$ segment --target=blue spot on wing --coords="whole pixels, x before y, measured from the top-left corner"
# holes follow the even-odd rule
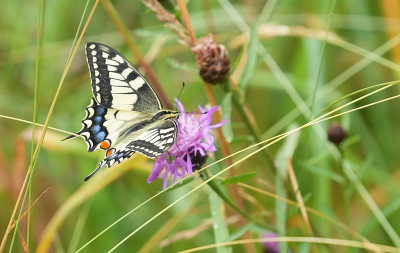
[[[105,139],[106,133],[103,131],[100,132],[96,134],[95,133],[94,139],[97,140],[95,141],[99,143],[101,142]]]
[[[101,107],[100,105],[97,109],[97,114],[101,114],[100,115],[104,113],[105,112],[105,108]]]
[[[86,118],[82,122],[84,127],[77,133],[82,135],[86,138],[85,140],[88,145],[88,151],[91,152],[95,150],[101,142],[105,140],[109,134],[107,128],[103,125],[106,121],[105,117],[108,111],[108,109],[98,104],[96,100],[93,97],[91,104],[86,108],[87,114]],[[86,123],[87,119],[91,121],[91,125]],[[90,113],[90,109],[94,109],[94,114]],[[87,135],[83,135],[83,133],[89,133],[89,138]]]
[[[91,131],[95,134],[99,132],[101,128],[101,126],[99,125],[94,125],[91,130],[93,130]]]
[[[103,118],[102,116],[96,116],[94,119],[94,121],[96,124],[100,124]]]

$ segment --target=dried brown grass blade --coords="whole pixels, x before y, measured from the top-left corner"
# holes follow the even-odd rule
[[[308,231],[309,235],[313,236],[313,232],[311,226],[304,203],[298,184],[293,168],[290,158],[286,160],[288,174],[294,191],[296,196],[296,198],[299,204],[300,211]]]
[[[293,36],[298,37],[305,37],[312,38],[320,40],[335,41],[341,37],[331,32],[326,33],[326,29],[316,29],[310,28],[303,26],[293,26],[270,24],[263,24],[258,27],[257,31],[259,39],[269,39],[277,37]],[[242,34],[233,39],[229,44],[230,47],[234,49],[242,46],[247,41],[248,35]]]
[[[32,204],[29,209],[29,210],[33,208],[33,207],[38,201],[50,188],[50,187],[46,189]],[[20,220],[20,221],[25,217],[27,216],[28,212],[28,210],[26,211],[21,215]],[[16,223],[16,221],[14,221],[13,225],[10,227],[8,232],[9,232],[15,227]]]
[[[189,36],[187,35],[187,31],[183,26],[178,20],[175,15],[166,10],[157,0],[144,0],[146,1],[142,1],[144,5],[154,12],[159,20],[165,23],[165,26],[176,34],[177,34],[183,44],[187,46],[191,45],[191,40]]]
[[[25,252],[29,252],[29,249],[25,241],[21,232],[20,233],[20,229],[18,229],[18,233],[21,240],[21,242]]]

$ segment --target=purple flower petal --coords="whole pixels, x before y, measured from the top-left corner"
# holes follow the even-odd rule
[[[184,178],[187,172],[190,176],[193,172],[193,165],[189,154],[197,154],[198,151],[202,156],[206,156],[206,151],[216,151],[212,129],[221,126],[226,123],[227,119],[214,125],[211,125],[211,115],[218,109],[218,105],[209,109],[199,106],[200,112],[205,114],[186,113],[183,104],[177,99],[175,99],[176,105],[178,109],[181,113],[179,119],[176,120],[178,127],[178,132],[176,141],[169,150],[168,152],[158,157],[147,181],[149,183],[159,177],[164,178],[163,188],[167,188],[168,177],[172,177],[173,184],[177,181],[177,177]]]

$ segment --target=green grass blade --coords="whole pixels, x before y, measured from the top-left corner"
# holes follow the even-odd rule
[[[84,227],[93,199],[94,198],[91,198],[85,203],[81,209],[79,216],[76,222],[75,228],[72,234],[72,237],[70,243],[68,247],[67,253],[71,253],[75,252],[79,243]]]
[[[349,179],[354,185],[356,189],[372,212],[378,221],[389,237],[398,248],[400,248],[400,238],[397,232],[393,228],[391,224],[388,221],[383,213],[379,208],[366,189],[359,180],[356,175],[353,171],[348,162],[344,161],[343,164],[343,169],[345,173]]]
[[[211,215],[213,219],[213,227],[214,233],[215,243],[220,243],[225,241],[225,239],[229,237],[229,232],[226,221],[225,220],[224,206],[224,202],[219,196],[213,189],[210,189],[209,194],[209,200]],[[232,252],[232,249],[228,246],[224,246],[220,247],[217,247],[217,252],[220,253],[228,253]]]
[[[255,22],[254,21],[250,29],[250,34],[249,43],[247,51],[247,55],[246,64],[243,71],[242,75],[240,79],[239,86],[243,93],[245,93],[247,86],[248,83],[255,70],[257,61],[257,48],[259,43],[257,31],[257,23]]]
[[[222,118],[224,119],[228,119],[226,123],[222,126],[222,131],[225,138],[228,143],[231,143],[233,139],[233,133],[231,125],[231,120],[232,100],[232,93],[228,92],[225,96],[222,103]]]
[[[240,238],[241,237],[248,231],[252,229],[255,224],[254,222],[249,222],[244,226],[230,235],[225,241],[226,242],[233,241]]]
[[[249,172],[247,173],[241,174],[230,177],[224,180],[220,183],[221,185],[234,184],[241,183],[249,180],[256,176],[259,173],[257,172]]]

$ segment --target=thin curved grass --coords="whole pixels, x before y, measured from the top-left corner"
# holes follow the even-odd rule
[[[80,42],[87,27],[88,21],[84,27],[81,35],[78,39],[75,47],[71,47],[70,55],[69,56],[61,79],[57,90],[55,95],[43,128],[44,128],[39,141],[36,147],[34,154],[22,185],[13,211],[8,225],[0,247],[0,252],[3,252],[8,235],[8,230],[12,223],[24,190],[26,186],[29,188],[35,167],[38,155],[46,133],[51,115],[53,111],[56,102],[63,83],[65,79],[66,75],[76,52],[78,46]],[[10,253],[11,251],[14,240],[18,226],[19,221],[19,217],[21,216],[24,204],[28,192],[26,189],[23,199],[17,221],[16,229],[14,231],[13,237],[10,248]],[[80,24],[75,37],[77,38],[79,32]],[[83,14],[80,23],[81,25],[83,20],[84,15]],[[84,11],[85,14],[87,4]],[[95,6],[98,5],[96,1]],[[90,20],[91,14],[88,19]]]
[[[251,149],[265,143],[281,138],[282,139],[288,135],[303,128],[319,122],[327,120],[345,114],[342,113],[326,119],[322,119],[322,118],[335,112],[347,106],[356,102],[372,95],[380,91],[389,88],[395,84],[389,84],[382,88],[370,93],[365,95],[346,104],[339,107],[325,115],[321,116],[306,124],[301,127],[287,132],[276,136],[269,139],[256,144],[250,146],[237,152],[233,153],[229,157],[234,156],[243,152]],[[77,250],[76,253],[81,251],[91,243],[115,225],[121,221],[135,211],[158,196],[167,191],[175,186],[175,183],[166,188],[155,195],[151,197],[144,202],[127,213],[102,231]],[[206,166],[197,172],[199,172],[208,168],[213,165],[218,163],[228,158],[227,156],[217,161]],[[210,178],[210,180],[218,176],[220,173]],[[187,176],[182,180],[186,180],[192,176]],[[397,98],[397,96],[388,99],[392,99]],[[351,110],[352,112],[358,108]],[[361,109],[365,107],[364,105]],[[224,169],[224,171],[228,169]]]
[[[199,251],[223,246],[234,245],[246,244],[251,243],[251,244],[255,243],[270,242],[305,242],[312,243],[333,245],[359,248],[371,250],[380,250],[384,252],[399,253],[400,251],[398,248],[384,245],[370,243],[339,239],[328,238],[308,237],[276,237],[274,238],[262,238],[247,240],[241,240],[215,244],[208,245],[187,250],[178,252],[181,253],[186,253]]]
[[[296,129],[290,131],[282,135],[278,138],[276,138],[271,142],[246,156],[229,166],[222,170],[205,181],[172,203],[162,210],[157,214],[136,229],[117,244],[108,252],[112,252],[142,228],[159,216],[170,208],[175,204],[192,193],[218,176],[240,163],[257,153],[264,149],[281,140],[290,134],[298,131],[302,129],[321,122],[329,120],[354,111],[360,110],[367,107],[384,102],[400,97],[400,95],[399,95],[368,104],[342,113],[337,114],[327,118],[320,119],[316,119]],[[212,165],[212,164],[203,168],[202,170],[206,169]],[[386,89],[391,86],[390,84]]]

